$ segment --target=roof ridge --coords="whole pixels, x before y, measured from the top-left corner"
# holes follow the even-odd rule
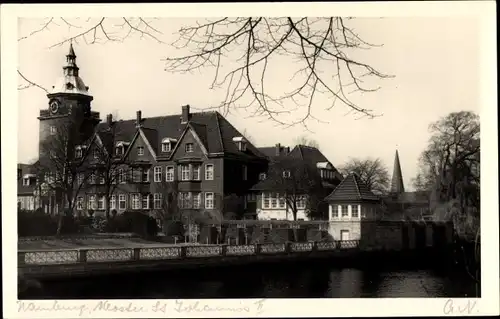
[[[220,113],[216,111],[213,113],[215,113],[216,123],[217,129],[219,133],[219,140],[221,144],[221,148],[222,152],[225,152],[225,150],[222,136],[222,132],[220,127],[219,118]]]
[[[359,198],[362,199],[362,198],[358,182],[357,177],[358,177],[356,173],[351,173],[353,177],[354,181],[358,194]]]

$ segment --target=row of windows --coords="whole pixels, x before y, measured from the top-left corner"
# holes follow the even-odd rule
[[[172,149],[172,144],[170,143],[162,143],[162,152],[170,152]],[[185,152],[190,153],[194,151],[194,147],[193,143],[186,143],[185,146]],[[143,146],[138,146],[137,149],[137,154],[138,156],[142,156],[145,154]],[[123,151],[118,154],[116,155],[123,155]]]
[[[285,196],[283,194],[273,193],[262,193],[262,209],[286,209],[287,205]],[[300,195],[295,198],[289,198],[294,200],[297,207],[297,209],[306,209],[306,203],[307,199],[305,195]]]
[[[133,194],[129,194],[129,200],[127,204],[127,194],[112,195],[110,198],[110,209],[122,210],[126,210],[128,206],[131,210],[146,209],[163,209],[163,202],[162,193],[146,194],[143,195],[135,193]],[[184,192],[178,193],[178,206],[181,208],[187,208],[200,209],[202,205],[202,193]],[[91,195],[87,197],[87,202],[86,209],[103,210],[106,208],[105,197],[103,196]],[[204,195],[204,209],[214,209],[214,192],[206,192]],[[76,209],[81,210],[85,209],[83,196],[78,196],[76,202]]]
[[[349,217],[349,206],[351,209],[351,213],[350,217],[354,218],[358,218],[360,213],[359,210],[359,206],[357,205],[332,205],[332,217],[334,218],[345,217]]]

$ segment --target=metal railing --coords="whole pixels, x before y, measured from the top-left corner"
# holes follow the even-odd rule
[[[292,242],[276,244],[222,245],[204,245],[164,246],[124,248],[92,248],[45,250],[31,251],[18,251],[18,266],[54,265],[67,264],[113,262],[159,260],[173,260],[199,258],[213,258],[231,256],[246,256],[292,254],[307,253],[318,251],[337,251],[347,249],[359,249],[359,241],[355,240],[347,241],[319,242]]]

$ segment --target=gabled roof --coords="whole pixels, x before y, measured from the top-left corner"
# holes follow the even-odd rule
[[[190,121],[186,124],[181,124],[181,114],[173,115],[143,118],[141,122],[142,129],[146,138],[158,155],[158,151],[161,150],[161,141],[165,138],[170,138],[179,139],[188,124],[201,139],[208,153],[215,153],[234,154],[244,157],[257,157],[261,158],[265,157],[257,148],[248,142],[246,152],[239,151],[236,144],[232,139],[236,136],[242,136],[242,134],[236,129],[218,112],[195,112],[190,114]],[[124,141],[131,142],[137,131],[135,118],[132,120],[122,120],[115,122],[116,128],[116,141]],[[106,131],[108,127],[107,123],[103,122],[98,125],[97,130],[99,132]]]
[[[372,193],[364,183],[363,183],[358,175],[354,173],[350,173],[333,191],[331,194],[326,197],[326,200],[332,202],[346,202],[359,201],[378,201],[379,197]]]

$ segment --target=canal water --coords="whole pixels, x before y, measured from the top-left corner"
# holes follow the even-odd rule
[[[412,267],[389,264],[372,266],[368,264],[354,267],[337,267],[329,262],[312,261],[308,263],[292,263],[251,265],[222,268],[214,268],[142,273],[84,278],[42,282],[42,288],[37,291],[28,292],[19,298],[36,299],[191,299],[216,298],[327,298],[374,297],[385,298],[408,297],[414,298],[423,297],[480,297],[480,289],[463,270],[446,267]]]

